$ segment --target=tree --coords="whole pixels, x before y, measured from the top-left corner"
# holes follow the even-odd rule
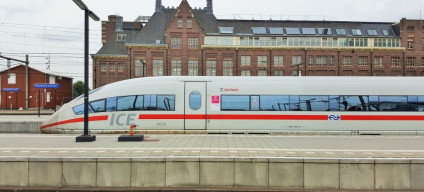
[[[83,94],[84,94],[84,82],[80,81],[78,81],[74,83],[73,86],[73,96],[74,98],[79,96]]]

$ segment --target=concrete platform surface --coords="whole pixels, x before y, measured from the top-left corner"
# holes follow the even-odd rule
[[[119,135],[97,135],[97,141],[90,143],[75,143],[77,135],[55,135],[33,134],[0,134],[0,157],[101,157],[182,157],[272,157],[327,158],[424,158],[424,136],[285,136],[263,135],[145,135],[145,142],[118,142]]]

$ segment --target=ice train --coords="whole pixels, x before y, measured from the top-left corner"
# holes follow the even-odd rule
[[[147,132],[214,133],[284,133],[307,132],[350,132],[354,133],[369,132],[424,132],[424,78],[420,77],[150,77],[127,80],[106,85],[90,92],[89,119],[89,131],[95,133],[111,133],[128,131],[131,124],[139,125],[138,130]],[[83,131],[84,98],[79,97],[63,106],[47,120],[40,127],[42,133],[79,133]]]

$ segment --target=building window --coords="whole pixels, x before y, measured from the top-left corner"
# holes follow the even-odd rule
[[[171,38],[171,48],[176,49],[181,49],[181,38],[177,37],[179,38]]]
[[[326,66],[327,64],[327,57],[325,56],[317,56],[316,59],[316,66]]]
[[[140,77],[145,75],[144,73],[145,61],[143,60],[136,60],[135,63],[135,76]]]
[[[256,57],[258,58],[258,67],[266,67],[267,65],[267,56],[260,56]]]
[[[407,28],[407,32],[413,32],[414,30],[414,26],[408,26]]]
[[[251,76],[251,71],[249,70],[242,70],[241,72],[241,76]]]
[[[223,76],[233,76],[233,61],[231,60],[224,60],[223,63]]]
[[[118,72],[124,72],[124,65],[122,64],[118,64]]]
[[[350,56],[344,56],[343,59],[343,66],[351,66],[352,62],[352,57]]]
[[[153,76],[163,76],[163,60],[154,59],[153,62]]]
[[[175,59],[171,60],[171,76],[181,76],[181,60],[179,59]]]
[[[421,64],[421,66],[424,66],[424,57],[422,57]]]
[[[301,63],[301,56],[292,56],[292,65],[297,65]]]
[[[392,67],[400,67],[400,57],[392,57],[391,59]]]
[[[182,28],[183,26],[183,19],[182,18],[178,18],[178,28]]]
[[[359,64],[358,62],[359,66],[367,66],[368,64],[367,65],[368,59],[368,57],[364,56],[360,56],[359,59]]]
[[[111,72],[115,72],[115,64],[109,64],[109,71]]]
[[[241,56],[241,66],[250,66],[251,62],[251,57],[249,56]]]
[[[376,56],[374,59],[374,66],[377,67],[382,67],[383,65],[383,57],[379,56]]]
[[[410,49],[414,49],[414,38],[408,38],[407,44],[407,48]]]
[[[284,63],[284,57],[282,56],[274,56],[274,66],[277,67],[282,67]]]
[[[216,60],[209,60],[207,61],[206,62],[206,76],[216,76]]]
[[[414,67],[415,65],[415,57],[407,57],[406,60],[406,67]]]
[[[198,60],[189,60],[188,63],[188,76],[198,76]]]
[[[106,72],[108,67],[107,68],[107,64],[103,63],[102,65],[101,63],[101,72]]]
[[[188,38],[188,43],[189,49],[198,49],[198,38]]]
[[[422,41],[422,47],[424,50],[424,38]],[[423,26],[423,28],[424,28],[424,27]]]
[[[188,19],[187,20],[187,28],[192,28],[192,19],[190,18]]]
[[[334,66],[335,64],[335,57],[334,56],[330,56],[329,59],[329,66]]]
[[[273,75],[276,76],[283,76],[284,75],[284,71],[282,70],[275,70]]]
[[[308,66],[313,66],[314,65],[313,58],[314,60],[313,56],[309,56],[308,59]]]
[[[265,70],[260,70],[257,72],[257,76],[267,76],[267,71]]]
[[[117,34],[117,41],[124,41],[125,43],[126,39],[126,34]]]
[[[8,76],[8,84],[16,84],[16,74],[14,73],[9,73]]]

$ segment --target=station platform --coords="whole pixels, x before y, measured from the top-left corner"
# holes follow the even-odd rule
[[[255,191],[350,191],[382,191],[386,190],[399,191],[424,191],[424,136],[295,136],[261,135],[145,135],[146,139],[142,142],[118,142],[119,135],[97,135],[97,141],[90,143],[75,143],[76,135],[12,134],[0,134],[0,188],[30,190],[64,190],[77,188],[87,190],[111,190],[122,189],[160,191],[180,189],[196,191],[242,191],[246,190]]]

